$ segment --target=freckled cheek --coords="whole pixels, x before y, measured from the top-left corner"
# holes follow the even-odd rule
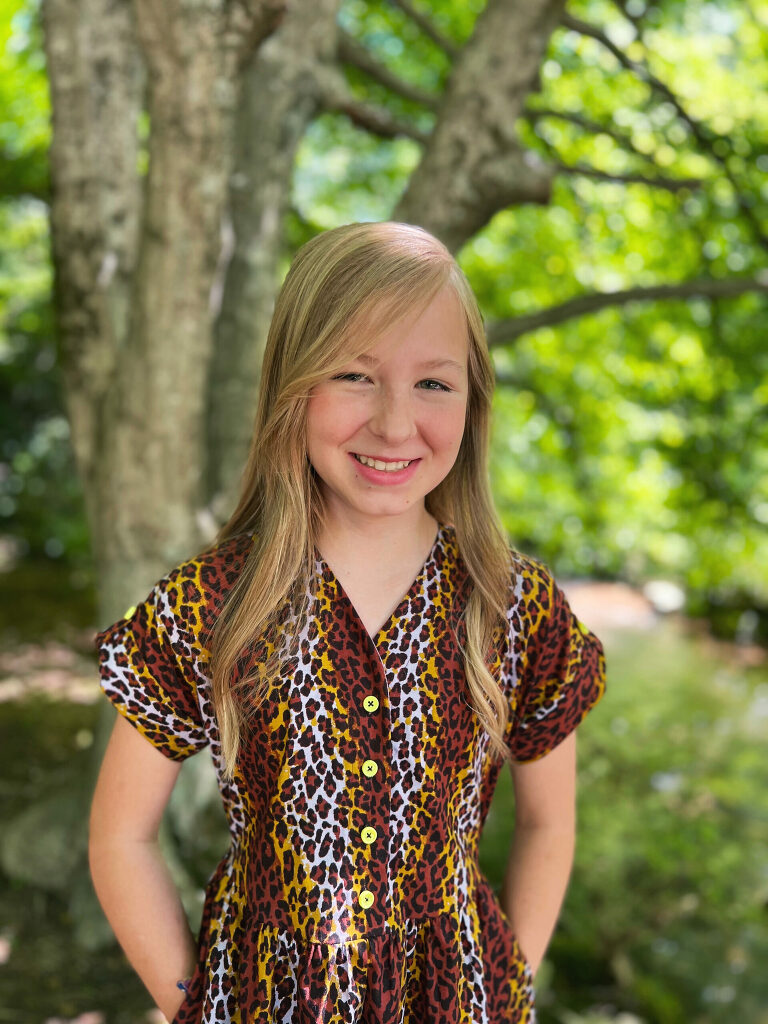
[[[311,443],[313,438],[328,443],[340,443],[346,441],[365,421],[364,412],[353,403],[341,402],[335,396],[318,393],[310,399],[307,409],[307,433]]]
[[[455,456],[460,447],[464,429],[464,411],[460,413],[448,413],[435,419],[425,429],[424,434],[433,451],[443,453],[452,452]]]

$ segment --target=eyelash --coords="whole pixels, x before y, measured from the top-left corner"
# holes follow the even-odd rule
[[[332,378],[334,380],[344,380],[353,377],[363,377],[367,376],[361,373],[350,372],[343,374],[337,375]],[[440,382],[430,378],[429,378],[419,383],[429,382],[438,385],[439,389],[446,392],[453,390]],[[429,390],[434,390],[431,387]]]

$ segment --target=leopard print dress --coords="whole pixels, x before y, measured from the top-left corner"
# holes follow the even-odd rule
[[[217,774],[232,841],[207,884],[194,976],[173,1024],[532,1024],[535,1020],[532,973],[497,897],[477,865],[478,842],[501,767],[469,704],[458,641],[466,639],[457,617],[466,599],[469,581],[452,526],[441,522],[428,559],[384,627],[371,638],[335,575],[317,552],[312,592],[318,600],[280,682],[261,707],[243,745],[234,779],[224,780],[218,732],[211,702],[206,650],[200,642],[254,544],[244,533],[173,569],[155,585],[147,599],[97,636],[102,688],[119,712],[165,755],[178,762],[208,746]],[[576,618],[546,566],[511,549],[510,598],[505,637],[500,637],[495,668],[511,708],[506,740],[517,761],[535,760],[549,752],[575,728],[605,690],[605,664],[602,643]]]

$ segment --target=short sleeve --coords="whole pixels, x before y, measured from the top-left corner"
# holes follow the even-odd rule
[[[515,690],[516,698],[508,744],[515,761],[522,762],[537,760],[550,752],[573,731],[604,694],[606,678],[604,649],[601,642],[574,614],[563,592],[545,567],[538,565],[529,578],[520,623],[528,632],[524,648],[521,673]]]
[[[99,655],[101,688],[119,712],[147,739],[171,760],[181,761],[205,747],[209,743],[198,703],[190,647],[185,631],[176,617],[173,584],[168,576],[157,583],[145,601],[128,611],[124,617],[96,635],[94,643]]]

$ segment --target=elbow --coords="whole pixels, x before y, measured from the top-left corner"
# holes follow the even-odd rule
[[[542,857],[555,856],[559,859],[565,858],[572,862],[575,854],[576,836],[576,826],[574,817],[566,814],[561,816],[525,816],[515,822],[510,856],[514,857],[521,848],[536,849]]]
[[[553,807],[532,807],[518,808],[515,817],[515,830],[521,830],[559,833],[575,835],[576,829],[576,809],[574,805],[565,805]]]

